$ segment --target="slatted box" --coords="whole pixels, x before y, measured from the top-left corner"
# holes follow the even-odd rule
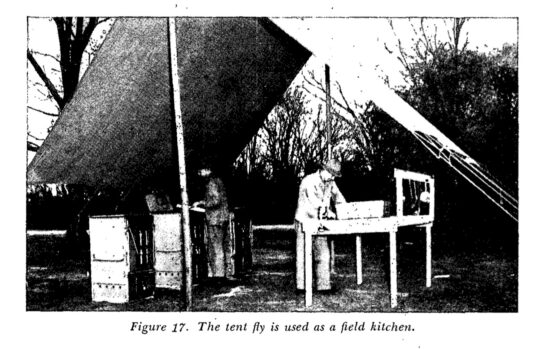
[[[152,217],[147,215],[142,216],[120,215],[112,216],[93,216],[89,218],[90,230],[91,282],[92,301],[99,302],[124,303],[134,299],[146,298],[152,296],[154,291],[154,262]]]
[[[155,262],[154,266],[155,272],[155,284],[157,288],[181,289],[182,283],[183,268],[182,249],[181,226],[181,217],[179,213],[159,213],[153,215],[153,221],[154,225],[153,234],[154,238]]]

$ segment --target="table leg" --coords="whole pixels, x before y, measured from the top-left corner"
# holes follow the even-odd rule
[[[393,308],[397,307],[397,266],[396,235],[397,231],[389,231],[389,243],[390,265],[390,293],[391,307]]]
[[[312,232],[303,230],[305,239],[305,249],[304,247],[305,257],[304,259],[305,263],[305,306],[308,307],[312,306],[312,287],[313,283],[312,276]]]
[[[335,256],[334,239],[330,237],[329,238],[330,256],[330,272],[333,273],[335,272]]]
[[[361,235],[357,234],[355,237],[356,241],[356,263],[357,283],[358,285],[362,284],[363,280],[362,273],[362,260]]]
[[[431,224],[425,226],[426,234],[426,287],[431,287],[432,277],[431,264],[431,231],[432,225]]]

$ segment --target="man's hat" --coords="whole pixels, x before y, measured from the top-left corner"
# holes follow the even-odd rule
[[[335,177],[341,177],[341,164],[338,160],[332,159],[323,163],[322,168],[327,171]]]

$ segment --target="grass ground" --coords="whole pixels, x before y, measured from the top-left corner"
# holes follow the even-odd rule
[[[424,247],[418,240],[400,234],[398,255],[399,305],[394,311],[389,307],[388,262],[387,240],[379,235],[363,238],[363,269],[364,281],[362,285],[356,285],[354,254],[354,238],[337,241],[336,271],[331,278],[340,291],[334,295],[314,295],[314,305],[308,311],[347,312],[518,312],[518,267],[517,258],[506,253],[495,253],[476,250],[455,252],[440,248],[433,251],[433,279],[431,288],[425,288]],[[179,293],[175,291],[156,290],[154,298],[134,301],[126,304],[92,303],[90,295],[90,279],[88,275],[88,250],[84,248],[80,250],[68,246],[64,238],[57,236],[27,236],[27,311],[180,311]],[[252,272],[232,284],[203,284],[194,286],[194,311],[223,312],[305,312],[303,295],[295,295],[294,249],[293,240],[258,239],[254,254],[254,267]]]

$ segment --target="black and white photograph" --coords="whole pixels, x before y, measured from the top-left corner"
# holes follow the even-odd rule
[[[196,311],[464,312],[516,312],[518,306],[518,18],[339,18],[189,17],[163,18],[29,17],[29,108],[27,223],[27,311],[89,310]],[[345,28],[321,45],[337,49],[338,69],[301,44],[325,28]],[[386,63],[369,66],[364,53],[368,40]],[[44,47],[48,28],[56,48]],[[382,27],[372,38],[356,33]],[[367,81],[364,70],[375,73],[375,81]],[[489,36],[473,34],[483,28],[490,28]],[[34,33],[44,38],[34,48]]]
[[[532,267],[527,246],[547,244],[529,227],[530,211],[545,212],[547,203],[537,210],[529,208],[531,191],[523,192],[523,164],[531,164],[523,155],[523,120],[530,117],[520,106],[525,84],[521,61],[531,56],[525,25],[531,21],[514,11],[459,11],[374,14],[369,8],[292,13],[193,11],[177,2],[161,11],[41,11],[24,11],[16,18],[26,37],[18,37],[19,81],[24,97],[19,99],[17,117],[25,120],[23,133],[15,136],[25,149],[19,153],[19,186],[13,186],[22,209],[17,249],[19,314],[33,326],[53,317],[72,328],[72,317],[87,324],[76,333],[107,333],[135,338],[160,338],[165,342],[207,337],[257,336],[259,343],[288,335],[290,343],[302,343],[315,336],[338,345],[363,340],[399,347],[425,347],[439,338],[452,338],[444,347],[476,345],[471,330],[487,338],[484,343],[510,343],[532,308],[528,299],[550,303],[549,271]],[[503,329],[509,332],[502,340],[488,334]],[[486,324],[498,321],[490,331]]]

